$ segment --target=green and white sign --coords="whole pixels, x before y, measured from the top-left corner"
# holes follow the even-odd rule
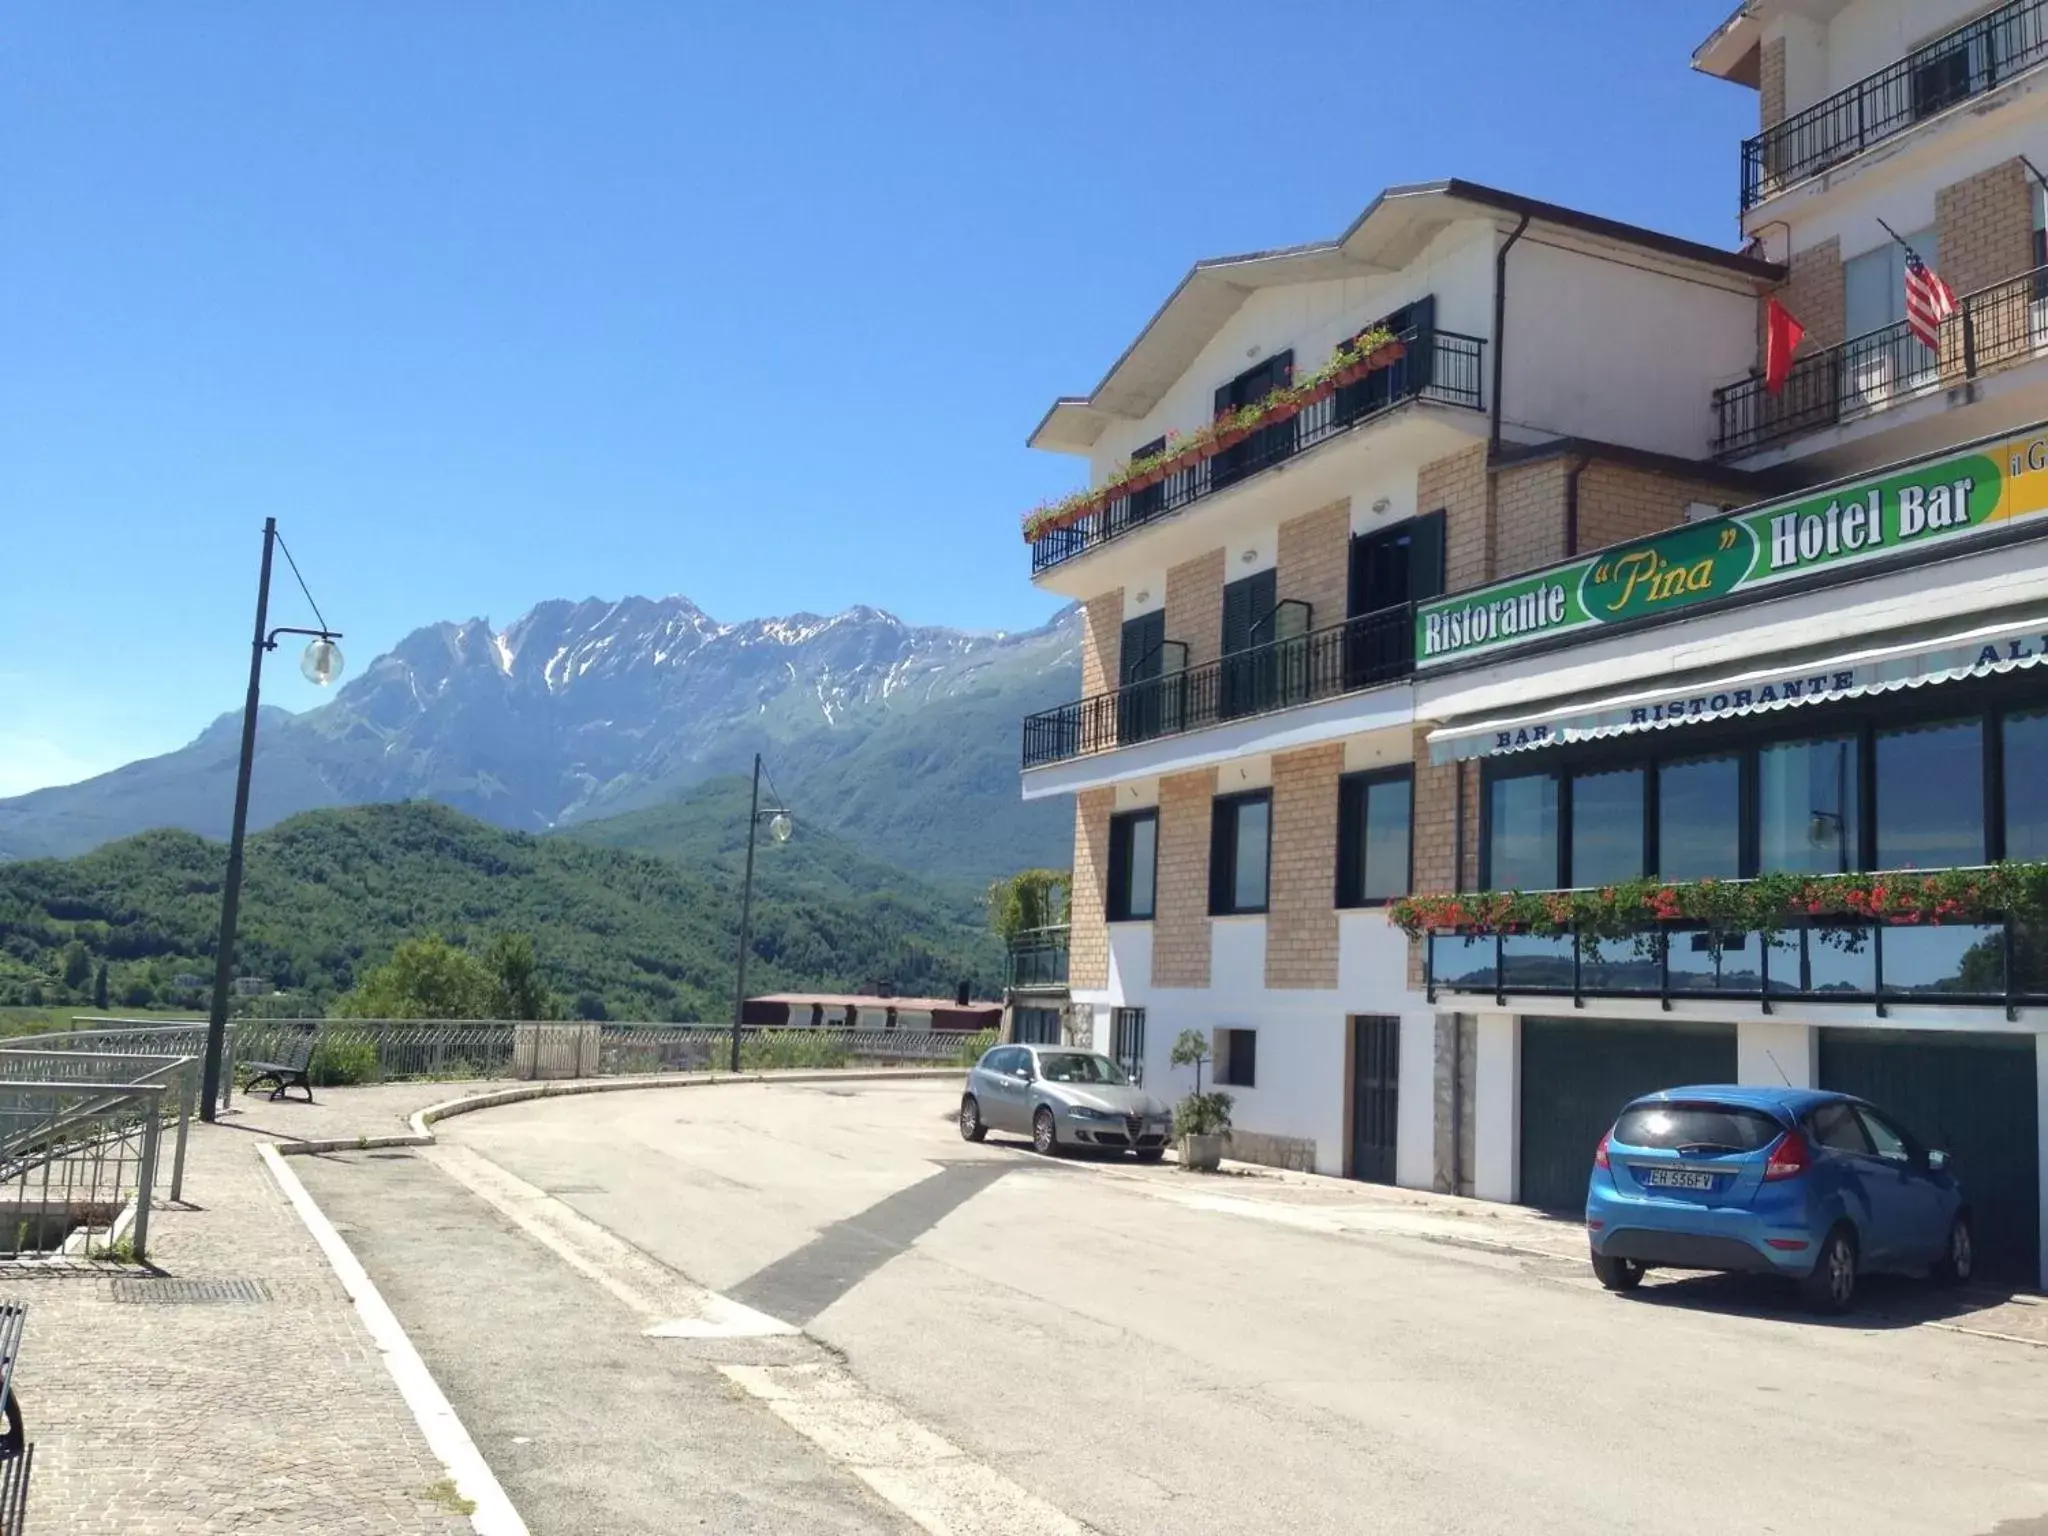
[[[1675,611],[1734,593],[1753,591],[1819,570],[1853,565],[1900,551],[1944,547],[2003,523],[2048,512],[2048,425],[2017,435],[2004,435],[1882,471],[1877,475],[1675,529],[1553,568],[1423,604],[1417,609],[1415,651],[1419,668],[1502,651],[1536,640]]]

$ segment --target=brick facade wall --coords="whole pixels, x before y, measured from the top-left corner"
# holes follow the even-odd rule
[[[1338,984],[1338,920],[1335,903],[1338,784],[1345,756],[1341,742],[1274,756],[1272,768],[1271,870],[1265,956],[1265,985],[1269,988],[1335,988]]]
[[[1168,570],[1165,597],[1167,639],[1187,644],[1187,664],[1190,668],[1218,658],[1221,651],[1222,593],[1225,577],[1225,552],[1221,548]]]
[[[1796,356],[1839,345],[1845,339],[1846,299],[1839,238],[1834,237],[1792,255],[1788,278],[1774,294],[1806,330]],[[1757,366],[1760,372],[1764,362],[1763,321],[1766,305],[1758,304],[1758,341]]]
[[[1115,789],[1107,787],[1080,792],[1076,797],[1076,820],[1072,877],[1069,899],[1069,986],[1076,989],[1102,989],[1108,985],[1108,948],[1106,922],[1106,895],[1110,817],[1114,804]]]
[[[1579,485],[1578,546],[1580,553],[1641,537],[1683,523],[1689,503],[1700,502],[1719,507],[1738,505],[1750,498],[1711,483],[1677,478],[1629,466],[1595,460],[1582,472]]]
[[[1304,601],[1312,606],[1311,626],[1320,628],[1342,622],[1347,612],[1349,589],[1350,504],[1347,498],[1279,525],[1277,553],[1277,591],[1280,599]]]
[[[1157,987],[1206,987],[1210,984],[1211,922],[1208,911],[1208,871],[1212,805],[1217,780],[1214,769],[1161,778],[1152,982]]]
[[[1081,680],[1082,698],[1092,697],[1116,687],[1121,676],[1121,629],[1124,605],[1123,590],[1119,588],[1091,599],[1081,605]]]
[[[1489,579],[1502,580],[1565,559],[1564,485],[1570,462],[1561,456],[1528,464],[1505,467],[1498,471],[1494,517],[1495,556]]]
[[[1759,129],[1768,130],[1786,117],[1786,41],[1781,36],[1762,45],[1759,62]]]
[[[1480,773],[1475,765],[1466,767],[1464,866],[1462,876],[1453,865],[1457,848],[1457,764],[1431,764],[1426,727],[1414,731],[1412,809],[1412,840],[1413,888],[1418,894],[1476,889],[1478,868],[1478,817]],[[1419,990],[1423,979],[1421,947],[1411,943],[1408,985]]]
[[[2016,157],[1936,192],[1939,272],[1960,297],[2028,271],[2032,266],[2032,187],[2024,167]]]
[[[1446,585],[1453,593],[1488,581],[1492,557],[1487,505],[1486,445],[1482,443],[1424,466],[1418,471],[1417,510],[1421,515],[1444,509],[1446,513]]]

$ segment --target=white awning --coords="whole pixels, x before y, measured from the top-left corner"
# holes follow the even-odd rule
[[[2048,614],[1911,641],[1880,645],[1699,680],[1681,680],[1652,690],[1642,687],[1541,710],[1445,724],[1429,734],[1432,762],[1446,763],[1726,719],[2027,668],[2048,658]]]

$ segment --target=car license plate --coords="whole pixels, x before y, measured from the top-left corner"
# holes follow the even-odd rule
[[[1655,1167],[1645,1170],[1643,1182],[1648,1186],[1697,1190],[1713,1190],[1716,1186],[1716,1175],[1709,1171],[1677,1168]]]

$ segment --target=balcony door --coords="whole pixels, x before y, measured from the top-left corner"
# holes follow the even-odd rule
[[[1225,719],[1255,713],[1270,707],[1277,691],[1276,652],[1271,647],[1277,603],[1277,570],[1269,569],[1224,586],[1221,647],[1220,713]]]
[[[1373,323],[1385,328],[1407,348],[1402,358],[1387,368],[1377,369],[1336,392],[1333,420],[1340,427],[1421,392],[1430,383],[1434,354],[1434,295],[1427,295]]]
[[[1166,715],[1164,694],[1166,649],[1165,612],[1161,609],[1124,621],[1121,634],[1121,673],[1117,703],[1118,742],[1122,746],[1161,735]]]
[[[1845,328],[1848,338],[1840,352],[1838,395],[1845,415],[1882,408],[1897,397],[1934,385],[1938,379],[1938,355],[1905,330],[1905,252],[1897,242],[1889,241],[1844,263]],[[1938,231],[1931,227],[1908,235],[1907,241],[1932,270],[1939,271]]]
[[[1299,417],[1294,417],[1254,433],[1209,460],[1210,489],[1220,489],[1293,454]],[[1258,404],[1275,390],[1290,385],[1293,379],[1293,354],[1291,349],[1274,355],[1215,390],[1214,409],[1216,415]]]
[[[1371,534],[1356,536],[1351,540],[1345,665],[1347,687],[1358,688],[1405,674],[1412,667],[1414,630],[1412,605],[1441,595],[1444,589],[1444,511],[1436,511]]]

